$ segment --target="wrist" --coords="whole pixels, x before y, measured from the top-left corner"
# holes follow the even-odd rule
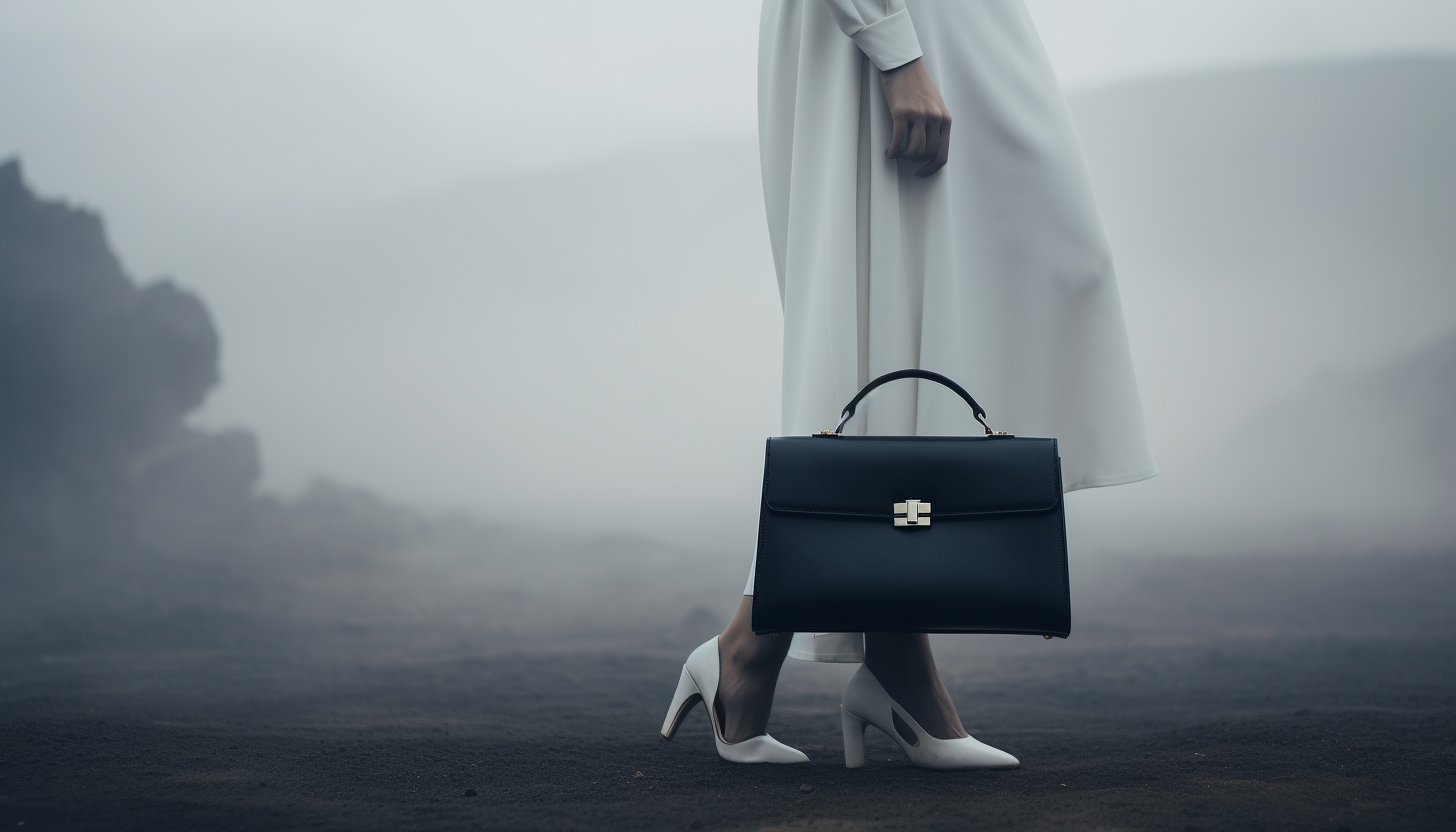
[[[919,72],[923,72],[922,62],[920,58],[915,59],[887,70],[880,70],[883,81],[904,74],[915,74]]]

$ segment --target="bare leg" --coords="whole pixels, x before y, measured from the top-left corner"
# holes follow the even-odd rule
[[[735,743],[765,733],[782,664],[788,653],[791,637],[789,633],[759,636],[754,634],[751,627],[752,596],[743,596],[743,600],[728,627],[719,637],[720,673],[717,696],[718,714],[726,742]]]
[[[927,635],[910,633],[866,633],[866,664],[888,694],[898,703],[932,736],[940,740],[967,736],[953,703],[937,672]]]
[[[791,642],[790,634],[756,636],[751,629],[752,596],[744,596],[732,621],[719,638],[720,674],[717,702],[725,741],[734,743],[765,733],[772,707],[777,680]],[[968,736],[937,670],[926,634],[866,633],[866,664],[888,693],[933,737],[944,739]]]

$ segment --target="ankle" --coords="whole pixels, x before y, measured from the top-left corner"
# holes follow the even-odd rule
[[[758,636],[750,634],[745,637],[735,637],[727,633],[719,638],[720,659],[724,665],[730,665],[741,674],[751,674],[776,673],[787,654],[787,639],[776,636]]]
[[[923,661],[915,661],[904,657],[882,658],[877,659],[867,655],[865,664],[871,673],[883,684],[922,686],[937,678],[932,665],[928,665]]]

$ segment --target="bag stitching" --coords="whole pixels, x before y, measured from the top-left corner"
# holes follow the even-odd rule
[[[995,514],[1026,513],[1038,513],[1056,509],[1061,501],[1055,501],[1042,506],[1024,508],[990,509],[971,511],[945,512],[931,512],[932,520],[947,517],[962,517]],[[882,519],[895,517],[894,513],[861,512],[824,509],[806,509],[779,507],[764,501],[764,506],[775,513],[788,514],[815,514],[845,516],[853,516]]]

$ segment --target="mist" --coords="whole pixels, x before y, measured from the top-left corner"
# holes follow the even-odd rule
[[[457,510],[507,524],[544,498],[571,502],[554,523],[579,532],[643,532],[695,547],[706,538],[749,557],[762,438],[777,433],[779,311],[764,235],[753,125],[752,6],[727,15],[654,5],[630,37],[610,16],[568,5],[549,37],[532,11],[443,4],[402,20],[383,6],[363,8],[346,22],[321,5],[280,26],[272,5],[215,14],[164,3],[130,14],[10,10],[0,61],[1,147],[14,149],[38,191],[101,207],[118,257],[144,282],[167,277],[199,291],[223,333],[218,385],[189,423],[215,430],[248,430],[261,438],[262,489],[296,497],[318,476],[355,484],[429,511]],[[1150,499],[1190,523],[1218,500],[1193,484],[1219,480],[1220,445],[1262,411],[1287,405],[1328,379],[1362,376],[1433,347],[1453,330],[1449,239],[1441,220],[1451,201],[1449,59],[1369,56],[1383,51],[1446,48],[1444,6],[1404,2],[1373,18],[1346,4],[1182,5],[1179,9],[1043,2],[1031,8],[1068,85],[1113,243],[1161,479],[1072,498],[1085,551],[1122,547]],[[590,143],[558,130],[520,140],[491,121],[505,113],[535,123],[555,107],[592,126]],[[1297,499],[1278,513],[1292,523],[1370,501],[1354,484],[1348,494]],[[679,63],[673,79],[643,87],[646,57],[612,44],[647,42]],[[1383,494],[1444,498],[1416,468],[1381,474]],[[521,35],[483,54],[471,32],[495,26]],[[1431,517],[1399,527],[1429,545],[1446,531]],[[1176,527],[1139,546],[1177,549]],[[1276,447],[1265,469],[1301,467]],[[588,85],[574,66],[594,65]]]
[[[615,568],[636,570],[622,597],[678,599],[653,613],[674,620],[716,608],[713,592],[732,587],[752,552],[763,437],[777,434],[779,313],[762,223],[755,144],[731,134],[528,173],[487,177],[214,242],[187,272],[207,274],[205,299],[166,277],[137,289],[97,214],[35,196],[17,163],[4,168],[15,206],[8,245],[18,269],[7,354],[28,357],[9,401],[45,404],[7,411],[8,446],[34,463],[12,467],[9,515],[40,563],[45,547],[110,546],[57,528],[89,528],[90,506],[137,500],[136,494],[190,495],[184,507],[148,508],[146,537],[180,556],[213,531],[237,545],[236,518],[258,535],[323,502],[349,505],[367,527],[375,503],[412,517],[419,530],[452,523],[453,555],[429,560],[439,544],[410,542],[402,562],[470,573],[499,590],[561,573],[584,576],[578,591],[535,585],[531,627],[556,626],[563,608],[583,614]],[[1081,93],[1071,99],[1116,253],[1135,358],[1162,476],[1144,484],[1072,495],[1068,507],[1078,557],[1447,551],[1452,537],[1455,444],[1441,421],[1456,386],[1456,248],[1445,221],[1456,208],[1456,173],[1443,156],[1456,142],[1456,98],[1456,59],[1407,58],[1199,73]],[[125,314],[155,366],[125,356],[90,319]],[[39,336],[28,287],[46,286],[45,310],[70,309],[77,322]],[[311,534],[293,544],[305,552],[337,548],[313,521],[298,520]],[[499,547],[504,538],[537,540],[531,569]],[[387,537],[364,546],[383,565],[399,541]],[[192,481],[137,487],[168,471],[185,471]],[[40,393],[58,385],[74,395],[48,402]],[[203,511],[196,494],[221,494]]]
[[[555,528],[642,534],[700,548],[705,540],[746,560],[751,550],[763,437],[777,434],[779,317],[774,277],[764,240],[754,143],[726,135],[537,172],[472,180],[263,236],[240,235],[187,273],[206,272],[227,321],[221,386],[193,420],[200,425],[249,428],[263,437],[263,487],[289,496],[319,475],[355,483],[430,510],[457,510],[505,524],[549,503],[573,507],[554,515]],[[1340,535],[1428,548],[1449,540],[1450,483],[1440,456],[1412,448],[1450,445],[1438,432],[1384,428],[1335,454],[1309,438],[1432,419],[1434,402],[1357,392],[1401,375],[1456,334],[1455,252],[1445,225],[1456,189],[1444,150],[1456,142],[1456,110],[1433,104],[1456,99],[1456,61],[1412,58],[1192,75],[1074,96],[1073,103],[1114,247],[1137,367],[1162,476],[1149,483],[1071,497],[1083,550],[1187,548],[1184,526],[1236,514],[1260,530],[1238,546],[1255,548],[1283,531],[1360,513]],[[1450,389],[1450,364],[1427,367],[1429,390]],[[1302,409],[1306,419],[1271,422],[1265,413]],[[1252,440],[1261,450],[1232,456],[1226,446]],[[1233,544],[1197,536],[1199,549]],[[1344,384],[1348,399],[1319,399]]]
[[[102,828],[123,809],[151,822],[369,826],[502,822],[524,828],[679,827],[689,814],[710,827],[759,828],[783,819],[765,804],[719,795],[703,759],[655,740],[658,701],[684,654],[727,623],[754,549],[764,438],[778,434],[781,314],[763,215],[753,111],[752,16],[664,4],[634,42],[598,12],[572,16],[534,89],[564,90],[595,60],[601,75],[543,104],[519,67],[548,41],[533,11],[442,7],[394,30],[388,9],[370,7],[335,39],[338,8],[312,7],[281,37],[273,6],[221,15],[103,13],[75,29],[46,13],[10,11],[0,50],[0,200],[0,693],[7,729],[0,737],[0,823],[29,818]],[[1079,788],[1076,807],[1036,816],[1072,826],[1126,825],[1129,792],[1161,826],[1200,816],[1186,794],[1207,790],[1232,828],[1316,810],[1410,829],[1450,819],[1440,798],[1391,800],[1387,779],[1334,780],[1335,748],[1357,748],[1434,796],[1447,775],[1456,580],[1456,443],[1446,419],[1456,403],[1456,63],[1437,31],[1444,5],[1360,31],[1360,16],[1341,3],[1309,36],[1267,25],[1261,38],[1193,37],[1220,13],[1204,3],[1149,14],[1185,52],[1163,45],[1100,58],[1076,28],[1130,19],[1138,4],[1101,4],[1105,19],[1049,1],[1032,4],[1065,78],[1110,238],[1160,476],[1147,482],[1068,496],[1075,638],[1065,642],[936,637],[941,673],[982,729],[1004,731],[1044,765],[975,793],[992,825],[1024,819],[1046,789]],[[803,776],[866,818],[912,793],[926,798],[892,820],[960,817],[960,796],[881,763],[874,786],[813,775],[755,775],[817,819]],[[832,761],[840,667],[789,665],[774,718]],[[703,55],[731,55],[712,69],[641,87],[655,37],[684,68]],[[523,34],[497,56],[513,69],[485,77],[466,20]],[[576,114],[569,130],[532,140],[499,128],[558,109]],[[67,801],[84,756],[110,747],[96,796]],[[1213,780],[1184,757],[1197,746],[1231,770]],[[1255,800],[1247,784],[1279,781],[1292,791]],[[1309,17],[1294,3],[1270,6],[1269,20]],[[388,779],[403,770],[428,773],[429,786]]]

